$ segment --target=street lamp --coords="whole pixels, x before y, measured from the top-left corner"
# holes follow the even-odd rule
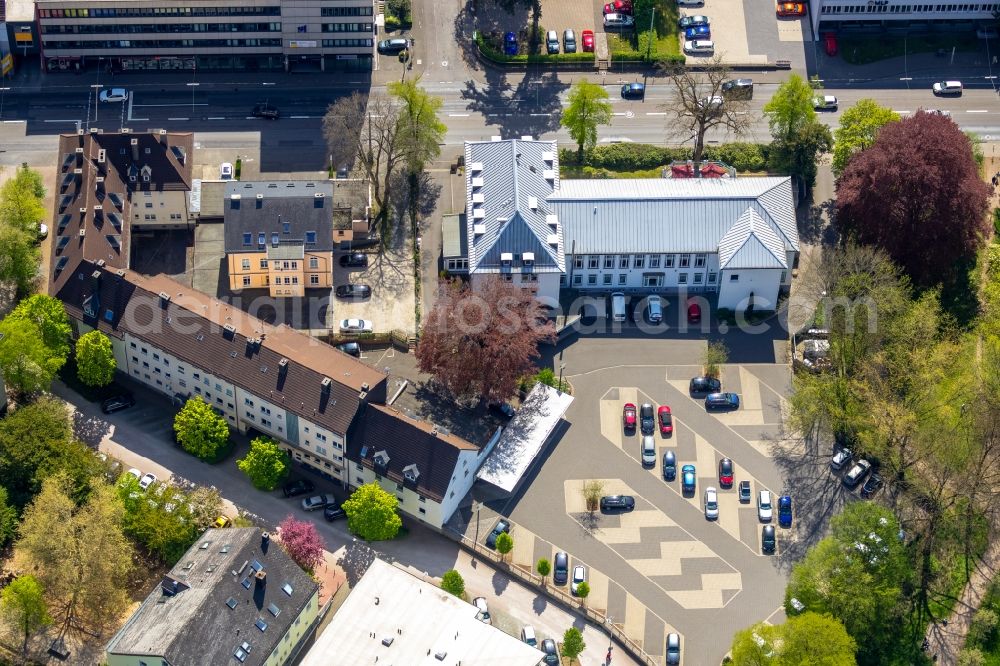
[[[476,532],[475,543],[473,549],[474,554],[473,559],[475,559],[475,553],[479,543],[479,527],[480,519],[479,521],[480,510],[482,503],[474,500],[473,503],[473,507],[475,511],[476,517]]]
[[[195,94],[196,88],[201,84],[197,82],[189,82],[185,84],[191,88],[192,94],[191,102],[192,110],[191,108],[192,114],[194,113],[195,99]]]
[[[609,615],[605,617],[605,623],[608,627],[609,635],[609,644],[606,658],[605,662],[606,666],[609,666],[611,662],[611,657],[613,646],[613,617]]]
[[[559,379],[558,386],[557,390],[561,393],[563,392],[563,373],[565,369],[565,363],[561,363],[559,367]]]

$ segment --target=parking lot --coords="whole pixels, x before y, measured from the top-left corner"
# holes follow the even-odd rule
[[[416,330],[413,256],[407,240],[395,249],[390,249],[379,255],[370,250],[368,266],[364,268],[348,268],[340,266],[339,259],[344,253],[335,253],[334,266],[334,285],[363,284],[371,286],[371,297],[366,299],[346,300],[337,298],[332,301],[332,321],[334,326],[340,320],[350,318],[370,320],[376,333],[387,333],[395,330],[411,336]]]

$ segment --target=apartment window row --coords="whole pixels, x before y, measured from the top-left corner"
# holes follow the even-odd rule
[[[447,259],[447,268],[449,271],[460,270],[468,270],[468,259],[461,258],[463,259]]]
[[[601,285],[607,287],[614,286],[616,281],[617,286],[627,286],[629,275],[625,273],[617,274],[617,281],[612,274],[606,273],[601,276]],[[663,275],[645,275],[643,279],[642,287],[658,287],[663,286]],[[705,273],[697,272],[692,275],[692,284],[699,285],[705,283]],[[590,274],[586,276],[587,286],[594,287],[598,285],[598,274]],[[677,283],[681,285],[688,284],[689,273],[681,271],[678,275]],[[574,274],[572,284],[576,287],[583,286],[584,275]],[[707,284],[715,284],[717,279],[716,271],[709,271],[707,278]],[[561,285],[565,286],[565,274],[561,280]]]
[[[43,46],[48,49],[65,49],[69,48],[80,49],[139,49],[231,47],[248,47],[252,46],[267,47],[281,47],[283,41],[279,38],[265,38],[261,39],[192,39],[170,40],[104,40],[88,41],[54,40],[43,40]]]
[[[373,47],[373,39],[323,39],[322,44],[323,48],[342,47]]]
[[[227,7],[154,7],[102,8],[54,9],[39,9],[39,18],[76,18],[133,17],[196,16],[233,16],[244,15],[267,16],[281,16],[281,6],[262,6],[240,5]]]
[[[281,22],[269,23],[195,23],[173,24],[133,24],[129,23],[99,24],[41,24],[41,34],[102,34],[109,33],[124,34],[212,32],[224,33],[233,32],[281,32]]]
[[[880,13],[937,13],[952,12],[992,14],[1000,9],[1000,4],[958,4],[936,5],[898,5],[890,4],[888,0],[876,0],[862,5],[834,6],[824,5],[820,12],[824,14]]]
[[[321,16],[328,17],[357,16],[369,16],[373,14],[373,6],[363,6],[361,7],[343,7],[321,8]]]
[[[624,255],[573,255],[574,268],[595,270],[600,268],[607,269],[625,269],[634,268],[638,269],[651,268],[671,268],[675,266],[686,268],[692,265],[697,268],[705,267],[707,254],[668,254],[664,255],[656,254],[648,255],[644,254]]]
[[[322,32],[327,33],[350,32],[364,32],[371,33],[373,30],[373,23],[345,22],[343,23],[334,23],[322,24]]]

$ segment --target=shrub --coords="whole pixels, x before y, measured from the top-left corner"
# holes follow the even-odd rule
[[[721,161],[739,171],[747,171],[756,172],[765,171],[767,162],[767,144],[760,144],[735,142],[725,144],[715,147],[709,147],[706,151],[706,159]]]
[[[441,588],[447,592],[459,598],[463,598],[465,591],[465,584],[461,574],[454,569],[450,569],[444,573],[442,577]]]

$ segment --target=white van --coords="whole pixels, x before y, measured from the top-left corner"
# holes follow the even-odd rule
[[[961,81],[943,81],[934,83],[932,87],[932,90],[935,95],[961,95],[963,87]]]
[[[533,647],[537,646],[537,641],[533,627],[530,625],[525,625],[521,631],[521,640],[528,645]]]
[[[623,292],[615,292],[611,294],[611,308],[613,321],[618,322],[626,322],[626,307],[625,296]]]
[[[655,295],[652,295],[647,298],[647,315],[649,323],[660,323],[663,317],[662,302],[659,296]]]

